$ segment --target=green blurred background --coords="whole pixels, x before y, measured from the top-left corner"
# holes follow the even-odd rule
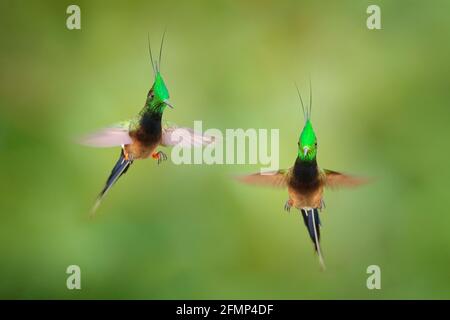
[[[450,216],[448,212],[450,92],[448,88],[450,69],[450,1],[246,1],[190,1],[182,4],[177,1],[0,1],[1,62],[0,83],[0,298],[133,298],[144,299],[209,298],[332,299],[450,298]],[[325,198],[327,207],[323,214],[323,249],[329,270],[321,272],[301,218],[298,213],[284,214],[285,191],[245,186],[230,178],[235,174],[258,171],[261,165],[175,165],[169,161],[158,167],[153,160],[137,162],[110,192],[93,221],[87,214],[119,154],[117,149],[93,149],[73,144],[73,137],[135,115],[142,107],[153,78],[147,48],[148,32],[156,52],[163,29],[167,28],[162,70],[176,109],[165,111],[165,120],[192,127],[194,120],[203,120],[203,128],[281,128],[280,167],[290,167],[296,157],[296,142],[303,123],[294,81],[298,81],[307,97],[307,76],[312,75],[314,94],[313,122],[319,141],[319,164],[323,167],[375,178],[375,183],[355,190],[328,191]],[[366,289],[366,267],[373,264],[382,267],[382,290]],[[366,29],[367,5],[378,4],[382,11],[382,31]],[[67,290],[65,268],[72,264],[81,266],[82,290]],[[81,7],[81,31],[66,29],[66,7],[74,2]]]

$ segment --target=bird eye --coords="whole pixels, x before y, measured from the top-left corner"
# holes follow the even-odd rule
[[[317,147],[317,142],[315,142],[315,147]]]
[[[154,94],[153,90],[150,90],[148,94],[148,98],[153,99],[154,95]]]

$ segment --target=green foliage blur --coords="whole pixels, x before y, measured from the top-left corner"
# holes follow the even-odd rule
[[[335,299],[450,298],[450,225],[448,184],[450,76],[450,2],[446,1],[191,1],[0,1],[1,40],[0,71],[0,297],[16,299],[46,298],[185,299],[253,298],[276,299]],[[238,184],[232,176],[259,171],[260,165],[174,165],[170,160],[157,167],[155,160],[138,161],[110,192],[93,220],[88,213],[118,156],[119,149],[95,149],[77,145],[73,140],[79,135],[134,116],[141,109],[153,79],[147,47],[148,33],[156,53],[165,27],[167,31],[161,69],[176,110],[166,109],[163,119],[189,127],[196,120],[203,120],[203,128],[280,128],[280,166],[286,168],[293,164],[303,119],[294,82],[298,82],[307,100],[309,74],[313,83],[313,124],[319,140],[318,162],[322,167],[374,178],[372,183],[359,189],[326,192],[322,244],[328,271],[321,272],[300,214],[283,212],[287,192]],[[66,6],[75,3],[81,7],[81,30],[66,29]],[[367,8],[371,3],[381,6],[382,30],[367,30]],[[66,289],[66,267],[73,264],[81,266],[81,290]],[[366,289],[367,267],[374,264],[381,267],[382,290]]]

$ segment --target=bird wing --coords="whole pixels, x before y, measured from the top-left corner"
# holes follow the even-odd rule
[[[270,172],[264,174],[258,173],[242,176],[237,177],[237,181],[238,180],[244,183],[257,185],[277,187],[283,188],[287,186],[289,170],[281,169],[281,170]]]
[[[190,128],[179,127],[172,125],[162,129],[162,136],[161,145],[168,146],[173,146],[179,144],[184,147],[190,147],[192,146],[197,147],[207,145],[212,143],[215,141],[215,137],[202,134],[202,133],[197,132]]]
[[[325,186],[328,187],[332,188],[345,187],[354,187],[368,182],[368,180],[364,178],[352,176],[334,171],[330,170],[324,169],[324,178]]]
[[[81,144],[93,147],[111,147],[124,145],[131,144],[132,140],[128,133],[131,121],[124,121],[111,126],[81,137],[78,141]]]

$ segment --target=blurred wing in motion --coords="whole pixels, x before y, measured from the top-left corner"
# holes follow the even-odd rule
[[[257,185],[277,187],[284,188],[282,187],[287,187],[288,175],[287,176],[288,170],[281,170],[272,172],[264,174],[258,173],[253,174],[244,176],[240,176],[236,178],[238,180],[244,183]]]
[[[183,147],[189,147],[193,146],[196,147],[208,145],[215,141],[215,137],[206,135],[196,132],[190,128],[185,128],[172,126],[170,127],[163,128],[162,133],[162,139],[161,144],[165,146],[173,146],[179,144]]]
[[[332,188],[345,187],[355,187],[363,184],[368,183],[368,180],[364,178],[356,177],[329,170],[325,169],[324,168],[325,178],[325,186],[328,187]]]
[[[126,145],[132,143],[132,139],[129,135],[129,121],[127,122],[123,122],[111,127],[105,128],[91,134],[86,135],[82,137],[77,141],[81,144],[93,147],[110,147]]]

